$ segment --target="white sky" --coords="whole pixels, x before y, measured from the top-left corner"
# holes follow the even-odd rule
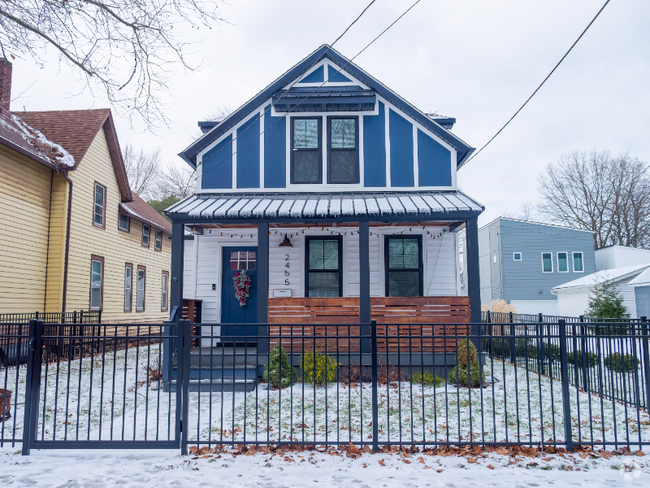
[[[553,67],[600,8],[605,0],[446,0],[424,0],[354,62],[423,111],[435,111],[458,118],[454,132],[474,147],[480,148],[521,105]],[[487,207],[479,222],[481,226],[504,212],[514,213],[523,203],[537,201],[537,177],[545,166],[569,151],[609,150],[615,153],[625,151],[645,161],[650,161],[650,6],[649,0],[613,0],[566,60],[523,112],[484,152],[460,171],[461,189]],[[117,118],[121,146],[131,143],[149,149],[162,146],[164,160],[183,164],[176,154],[185,148],[198,133],[196,123],[226,107],[234,110],[323,43],[331,43],[362,10],[370,0],[299,1],[295,0],[233,0],[221,10],[229,22],[205,31],[193,50],[205,59],[199,72],[180,72],[172,82],[172,96],[166,100],[171,127],[155,135]],[[12,103],[12,110],[41,110],[99,108],[109,104],[82,92],[79,76],[66,66],[59,66],[54,52],[44,69],[28,58],[14,61],[13,95],[26,92]],[[351,58],[411,4],[412,0],[379,0],[334,48]]]

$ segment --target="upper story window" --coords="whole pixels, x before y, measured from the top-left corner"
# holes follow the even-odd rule
[[[558,272],[562,273],[570,271],[568,269],[568,254],[565,252],[558,252],[557,256],[558,264]]]
[[[126,231],[124,232],[129,232],[130,230],[130,219],[129,217],[125,215],[120,213],[119,216],[119,230]]]
[[[422,296],[422,264],[420,246],[420,238],[415,236],[409,237],[396,237],[390,236],[386,238],[386,297],[395,297]]]
[[[156,229],[155,234],[155,245],[154,249],[157,251],[161,251],[162,247],[162,231]]]
[[[542,263],[543,267],[542,271],[545,273],[553,273],[552,253],[542,253]]]
[[[98,183],[95,183],[94,190],[94,212],[93,225],[98,227],[105,228],[106,202],[106,188]]]
[[[583,252],[573,252],[573,271],[576,272],[584,272],[583,256]]]
[[[321,118],[296,118],[291,118],[291,184],[307,184],[322,183],[322,161],[321,138]]]
[[[359,183],[358,130],[358,121],[357,117],[328,117],[328,183],[333,184],[350,184]]]
[[[513,255],[513,260],[516,261],[522,261],[523,257],[521,252],[514,252]]]
[[[145,224],[143,224],[142,231],[142,246],[147,247],[149,247],[150,243],[150,226]]]
[[[316,238],[308,237],[306,240],[307,247],[306,272],[306,286],[305,288],[307,297],[338,297],[342,296],[342,241],[340,237]]]

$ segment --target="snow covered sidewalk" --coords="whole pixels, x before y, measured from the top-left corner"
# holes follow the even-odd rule
[[[644,487],[650,485],[650,456],[616,456],[594,459],[577,454],[544,456],[533,458],[491,454],[477,460],[459,456],[434,456],[414,454],[407,458],[398,454],[365,454],[355,459],[315,452],[291,452],[284,455],[255,454],[250,456],[226,454],[182,457],[175,451],[34,451],[28,458],[6,448],[0,451],[0,486],[79,487],[195,487],[199,486],[222,487],[351,487],[360,488],[442,486],[448,487],[583,486],[592,488],[617,486]]]

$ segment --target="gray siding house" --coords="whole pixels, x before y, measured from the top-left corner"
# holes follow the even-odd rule
[[[543,313],[551,315],[557,314],[557,297],[550,292],[552,288],[596,271],[592,232],[545,224],[500,217],[479,229],[479,252],[481,299],[482,305],[489,305],[492,300],[503,299],[515,306],[518,313]]]

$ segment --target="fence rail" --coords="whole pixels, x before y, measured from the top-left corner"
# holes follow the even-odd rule
[[[327,324],[319,337],[307,332],[314,324],[230,324],[237,335],[222,337],[216,324],[203,324],[201,334],[185,319],[177,324],[119,324],[127,333],[118,336],[116,324],[79,324],[78,334],[64,336],[76,346],[64,352],[55,346],[61,338],[58,325],[34,321],[14,339],[34,345],[26,365],[9,365],[0,370],[0,388],[12,391],[9,409],[10,417],[0,424],[0,443],[22,443],[25,454],[32,448],[177,447],[187,453],[188,446],[283,445],[295,446],[355,444],[377,450],[384,446],[506,445],[621,448],[635,449],[650,445],[650,357],[648,325],[645,321],[621,323],[514,322],[473,324],[416,324],[388,329],[396,324]],[[434,350],[421,344],[440,344]],[[381,347],[393,340],[393,348]],[[349,347],[358,341],[363,347]]]

